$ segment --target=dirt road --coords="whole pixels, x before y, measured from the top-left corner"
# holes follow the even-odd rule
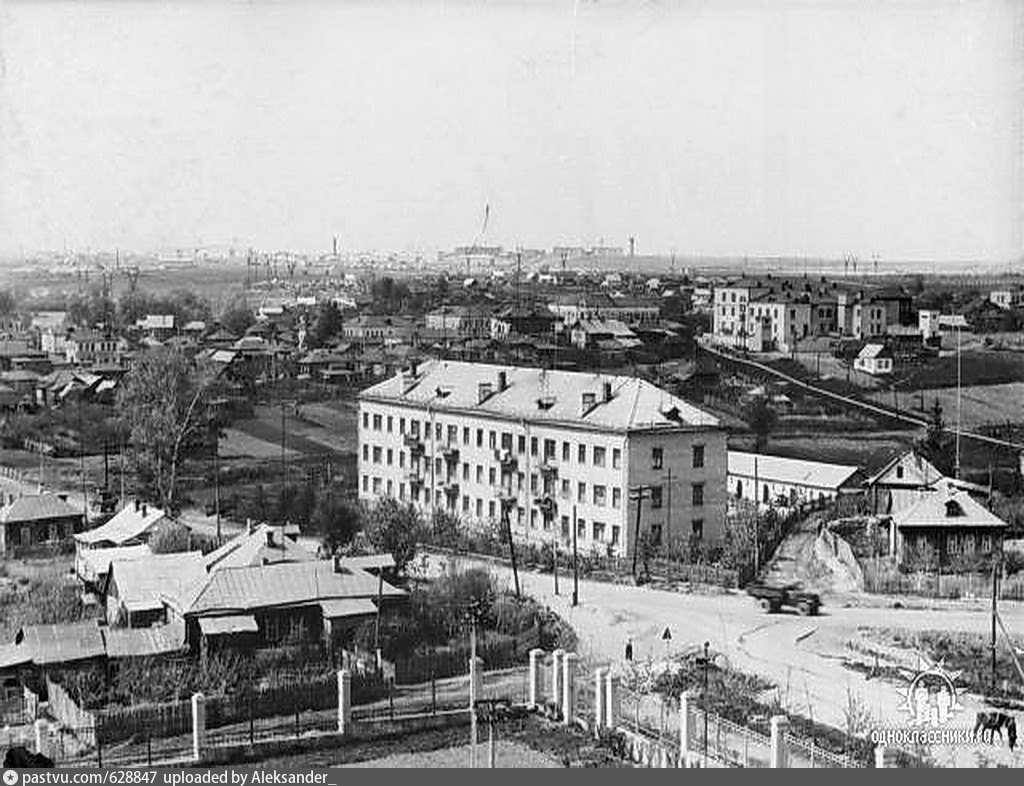
[[[767,615],[745,594],[686,595],[638,587],[579,581],[579,607],[571,607],[571,582],[562,578],[560,595],[554,596],[552,576],[529,573],[519,575],[523,591],[549,605],[576,628],[582,656],[621,663],[626,636],[633,638],[635,659],[662,658],[667,651],[661,635],[667,626],[671,631],[670,652],[699,648],[705,640],[737,669],[763,675],[775,683],[784,707],[844,730],[850,701],[859,703],[872,715],[872,725],[907,727],[908,717],[901,709],[900,685],[866,677],[842,664],[848,639],[856,638],[859,627],[895,626],[917,631],[936,628],[986,634],[991,620],[983,610],[949,608],[943,611],[906,609],[824,607],[819,617],[804,617],[794,614]],[[487,568],[502,582],[511,583],[511,571],[506,567],[459,558],[427,558],[426,575],[436,575],[446,569],[479,565]],[[1001,607],[1004,619],[1011,631],[1024,631],[1024,607],[1006,602]],[[1024,764],[1020,749],[1013,755],[1005,748],[985,748],[985,753],[1006,763]],[[962,697],[965,710],[958,725],[973,725],[974,712],[982,706],[978,697]],[[969,747],[955,751],[960,766],[976,766]]]

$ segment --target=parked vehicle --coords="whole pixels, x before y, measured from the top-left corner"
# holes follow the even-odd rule
[[[801,615],[812,616],[818,613],[822,604],[819,594],[801,589],[800,584],[778,585],[771,585],[761,582],[756,582],[747,586],[746,592],[756,600],[769,613],[778,613],[785,607],[795,608]]]

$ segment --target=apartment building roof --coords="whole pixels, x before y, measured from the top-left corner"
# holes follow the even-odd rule
[[[359,398],[454,412],[474,411],[498,417],[567,423],[606,430],[640,430],[688,427],[717,428],[719,419],[640,378],[605,374],[559,371],[534,368],[435,360],[422,364],[414,373],[400,373],[363,391]],[[584,409],[584,396],[594,398]]]

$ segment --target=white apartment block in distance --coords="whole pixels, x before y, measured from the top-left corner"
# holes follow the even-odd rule
[[[359,497],[369,502],[386,495],[416,504],[428,518],[438,508],[457,514],[467,527],[489,527],[498,533],[504,505],[516,542],[555,542],[570,548],[574,521],[579,552],[631,556],[636,540],[637,505],[640,504],[640,532],[650,531],[656,540],[699,538],[710,542],[721,538],[727,500],[726,434],[716,418],[649,383],[634,377],[435,360],[413,367],[363,391],[359,397]]]

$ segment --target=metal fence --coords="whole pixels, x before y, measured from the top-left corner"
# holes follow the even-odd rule
[[[858,761],[847,756],[836,754],[815,745],[813,740],[807,740],[787,734],[786,739],[788,754],[788,767],[793,768],[834,768],[845,769],[863,767]]]

